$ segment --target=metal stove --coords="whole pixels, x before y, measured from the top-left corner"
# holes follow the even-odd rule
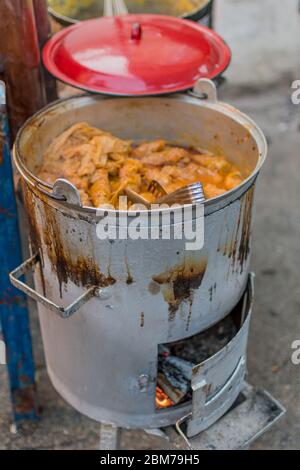
[[[146,433],[159,437],[166,441],[166,449],[207,450],[245,450],[258,438],[282,417],[285,412],[284,407],[266,391],[254,388],[245,381],[246,371],[246,354],[249,326],[252,312],[254,291],[254,276],[251,272],[246,291],[238,304],[228,316],[218,324],[194,338],[178,343],[177,348],[170,346],[167,351],[173,350],[181,352],[181,356],[202,355],[207,355],[209,347],[225,341],[226,345],[196,366],[192,367],[191,374],[191,391],[192,411],[177,421],[176,425],[157,429],[143,429]],[[166,379],[157,382],[169,393],[164,394],[175,399],[176,393],[170,384],[173,375],[173,386],[183,389],[182,381],[188,362],[179,358],[177,363],[175,357],[167,355],[165,358],[167,365],[170,369]],[[120,449],[121,428],[108,424],[101,424],[100,433],[100,450]],[[235,325],[237,330],[235,335],[231,325]],[[177,367],[177,376],[174,372],[174,363]],[[228,378],[223,386],[224,377]],[[236,365],[232,372],[232,364]]]

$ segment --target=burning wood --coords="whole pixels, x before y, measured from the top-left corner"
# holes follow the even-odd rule
[[[209,358],[215,354],[227,344],[233,338],[237,330],[231,315],[205,332],[190,338],[175,343],[159,346],[157,388],[156,398],[157,404],[157,408],[165,408],[179,404],[191,398],[192,394],[191,383],[193,367]]]
[[[159,386],[167,395],[171,399],[174,404],[178,404],[186,397],[191,390],[191,385],[192,369],[195,364],[174,356],[172,356],[170,351],[166,346],[160,347],[158,365],[159,369],[157,382]]]
[[[174,405],[174,403],[160,387],[157,386],[156,389],[156,407],[159,409],[161,409],[169,407]]]

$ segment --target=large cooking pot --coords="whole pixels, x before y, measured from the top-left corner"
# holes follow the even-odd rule
[[[95,419],[112,422],[121,426],[140,426],[170,424],[180,417],[180,411],[167,410],[158,416],[154,406],[158,345],[192,336],[224,318],[239,301],[247,285],[251,247],[252,211],[255,182],[266,156],[267,146],[263,133],[251,119],[227,104],[217,101],[215,86],[209,80],[200,80],[193,92],[160,97],[122,98],[80,96],[54,103],[31,118],[20,131],[14,147],[14,161],[22,177],[26,204],[30,225],[33,257],[12,275],[12,282],[39,302],[39,313],[48,370],[53,383],[62,395],[80,411]],[[59,181],[52,187],[38,180],[34,175],[45,149],[61,132],[80,120],[108,130],[124,139],[143,140],[162,138],[178,144],[200,146],[214,152],[222,151],[225,157],[240,168],[245,178],[241,185],[221,196],[205,202],[204,247],[196,251],[186,251],[185,240],[149,240],[114,239],[100,240],[97,236],[97,223],[103,223],[104,211],[81,206],[76,188],[64,181]],[[35,267],[35,291],[16,279],[30,267]],[[163,229],[163,220],[159,218],[151,224]],[[132,220],[130,213],[124,213],[125,218]],[[111,215],[121,215],[111,210]],[[115,224],[122,224],[117,217]]]
[[[211,26],[211,15],[213,0],[177,0],[175,3],[174,0],[126,0],[126,5],[128,9],[129,13],[151,13],[181,17],[187,19],[204,22],[204,25]],[[48,0],[48,8],[51,15],[57,22],[64,26],[69,26],[83,20],[100,17],[103,13],[104,0],[85,0],[81,1],[59,0]]]

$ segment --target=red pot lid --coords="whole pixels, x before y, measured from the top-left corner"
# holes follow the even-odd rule
[[[120,17],[104,17],[93,20],[85,21],[65,29],[52,37],[45,46],[43,56],[45,66],[55,77],[70,85],[87,91],[111,95],[157,95],[191,89],[199,77],[213,78],[221,74],[228,67],[231,57],[230,49],[215,32],[199,24],[186,20],[166,16],[165,15],[128,15]]]

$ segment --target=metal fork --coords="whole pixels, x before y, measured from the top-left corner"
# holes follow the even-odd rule
[[[161,184],[156,180],[152,179],[154,180],[151,180],[149,185],[148,187],[148,191],[157,199],[161,198],[167,195],[168,194]]]
[[[127,8],[124,0],[104,0],[104,16],[117,16],[124,15],[128,14],[128,10]]]
[[[156,200],[165,196],[168,194],[159,182],[153,179],[150,183],[148,187],[148,192],[149,192],[154,196]],[[129,188],[125,188],[125,193],[130,200],[135,204],[142,204],[146,206],[148,208],[150,208],[151,204],[147,199],[140,195],[136,192]]]
[[[129,188],[125,188],[124,192],[131,202],[135,204],[139,204],[143,205],[148,209],[150,209],[151,203],[146,199],[133,190]]]
[[[200,182],[198,182],[186,186],[167,195],[160,198],[156,201],[156,204],[170,204],[168,205],[175,204],[185,205],[194,204],[200,204],[205,202],[205,197],[202,185]]]
[[[170,205],[175,204],[185,205],[196,204],[201,204],[205,202],[205,198],[203,188],[201,183],[197,182],[186,186],[176,191],[166,195],[156,200],[154,204],[166,204]],[[151,207],[151,203],[134,191],[126,187],[125,192],[126,194],[133,203],[138,204],[142,204],[149,208]]]

